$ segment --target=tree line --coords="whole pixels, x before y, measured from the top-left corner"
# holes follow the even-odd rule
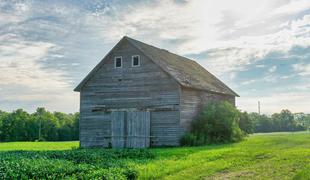
[[[310,130],[310,114],[300,113],[292,113],[291,111],[287,110],[283,110],[279,113],[275,113],[270,116],[268,116],[264,114],[261,115],[257,113],[251,113],[246,115],[248,116],[252,129],[253,133],[270,132],[275,132],[296,131],[301,131]]]
[[[18,109],[12,112],[5,112],[0,110],[0,142],[9,141],[70,141],[79,139],[79,113],[69,114],[64,113],[60,112],[50,112],[43,108],[37,108],[35,112],[30,114],[22,109]]]
[[[12,112],[0,111],[0,142],[9,141],[64,141],[79,140],[79,113],[68,114],[60,112],[50,112],[43,108],[37,108],[34,113],[28,113],[22,109],[18,109]],[[209,126],[210,125],[214,124],[214,126],[208,127],[207,132],[211,132],[217,129],[222,129],[218,124],[219,119],[230,120],[229,122],[232,128],[230,130],[237,132],[235,127],[233,125],[237,123],[240,129],[246,134],[266,132],[297,131],[310,130],[310,114],[300,113],[293,113],[288,110],[283,110],[279,113],[275,113],[270,116],[264,114],[241,112],[238,109],[237,111],[232,107],[225,105],[224,107],[220,106],[211,108],[208,113],[197,118],[201,120],[199,122],[195,121],[199,128],[208,126],[203,126],[207,121]],[[224,111],[230,112],[225,114]],[[218,115],[222,113],[224,116]],[[216,111],[215,109],[221,109]],[[214,133],[218,133],[216,130]]]

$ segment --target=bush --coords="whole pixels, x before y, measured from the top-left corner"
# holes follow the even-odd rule
[[[214,103],[206,105],[200,115],[192,122],[191,127],[191,131],[183,136],[180,143],[183,145],[190,146],[207,144],[212,143],[217,143],[236,142],[242,140],[246,133],[241,130],[239,126],[239,121],[241,113],[231,104],[227,102],[220,102],[218,103]]]
[[[180,141],[181,146],[193,146],[197,144],[197,138],[194,134],[190,133],[187,133],[183,135]]]

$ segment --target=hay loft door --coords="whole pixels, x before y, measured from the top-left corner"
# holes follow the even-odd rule
[[[126,112],[116,111],[112,113],[111,117],[112,123],[111,122],[112,128],[112,147],[115,148],[121,148],[125,147],[130,148],[146,148],[150,146],[150,112],[144,111],[136,111]]]

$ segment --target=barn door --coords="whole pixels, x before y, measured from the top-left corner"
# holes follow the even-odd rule
[[[125,112],[121,111],[116,111],[111,113],[111,128],[112,134],[111,132],[112,137],[111,142],[113,148],[121,148],[125,147]]]
[[[134,111],[132,112],[128,112],[127,115],[127,140],[126,147],[131,148],[142,148],[149,147],[150,143],[150,112],[142,111]]]

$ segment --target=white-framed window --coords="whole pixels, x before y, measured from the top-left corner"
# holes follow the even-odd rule
[[[118,56],[114,58],[114,67],[117,68],[122,68],[122,56]]]
[[[140,56],[138,55],[133,55],[132,58],[132,67],[136,67],[140,66]]]

